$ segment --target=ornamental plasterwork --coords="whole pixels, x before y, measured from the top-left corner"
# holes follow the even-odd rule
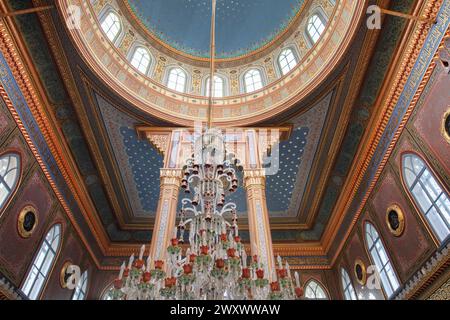
[[[169,135],[164,135],[150,134],[152,135],[148,135],[147,137],[150,142],[160,154],[164,155],[165,151],[168,150],[169,140]]]
[[[450,279],[448,279],[443,285],[428,298],[428,300],[450,300]]]
[[[153,77],[155,80],[156,81],[160,83],[162,82],[165,68],[166,62],[165,58],[161,57],[160,57],[157,62],[157,63]]]
[[[124,55],[128,55],[127,54],[131,46],[135,39],[135,36],[133,31],[132,30],[128,30],[125,35],[123,41],[121,42],[120,49]]]
[[[105,5],[110,3],[110,1],[106,0],[97,0],[93,5],[94,11],[97,15],[101,12]]]
[[[202,78],[201,73],[197,68],[192,75],[192,93],[200,95],[201,93]]]

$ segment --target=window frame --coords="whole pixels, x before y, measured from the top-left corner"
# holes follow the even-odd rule
[[[117,46],[122,35],[124,30],[124,27],[121,19],[120,16],[116,10],[110,6],[106,6],[103,10],[103,11],[99,16],[99,25],[100,29],[106,37],[110,42]],[[103,27],[103,24],[110,14],[114,14],[118,19],[119,25],[119,29],[116,35],[115,35],[113,39],[110,39],[107,32]],[[109,31],[111,28],[110,26]]]
[[[153,57],[149,49],[144,45],[139,43],[135,43],[130,49],[130,52],[128,56],[128,60],[131,66],[140,73],[147,76],[149,74],[153,61]],[[139,49],[143,49],[148,56],[148,63],[145,69],[145,71],[140,70],[137,66],[133,65],[133,61],[136,54]],[[141,65],[142,61],[142,56],[139,62],[139,66]]]
[[[170,66],[167,70],[165,78],[165,85],[168,89],[178,93],[187,93],[187,91],[189,84],[189,77],[188,72],[179,66],[173,65],[175,66]],[[170,77],[173,70],[175,70],[178,69],[182,71],[182,72],[185,76],[184,86],[183,91],[180,91],[175,88],[173,88],[169,87]]]
[[[39,243],[40,244],[38,249],[35,253],[31,262],[27,270],[26,276],[24,278],[21,284],[20,289],[30,300],[39,300],[44,292],[47,285],[48,281],[52,274],[62,248],[63,238],[63,226],[61,222],[56,222],[50,226],[44,234]],[[35,263],[38,258],[45,243],[50,248],[45,254],[40,265],[37,269],[38,269],[37,274],[32,281],[33,282],[28,293],[24,292],[24,288],[27,283],[32,271],[35,266]],[[52,230],[57,227],[59,227],[59,233],[57,247],[56,249],[53,249],[52,244],[47,242],[47,237]],[[37,280],[39,273],[44,277],[44,279],[35,297],[30,299],[30,294],[32,293]],[[45,263],[45,259],[50,251],[53,251],[53,256],[51,259],[49,267],[45,275],[40,271]]]
[[[401,288],[401,282],[393,262],[391,255],[387,249],[385,243],[378,230],[375,226],[373,222],[366,220],[363,224],[363,230],[364,244],[371,264],[375,266],[378,273],[382,291],[385,297],[389,299]],[[381,269],[382,270],[378,270],[378,266],[371,252],[372,247],[376,250],[380,262],[383,263],[381,257],[381,256],[376,247],[377,240],[380,243],[384,251],[384,255],[386,256],[388,260],[386,264],[385,263]],[[371,225],[373,229],[377,234],[378,237],[376,241],[375,240],[369,248],[369,245],[367,235],[367,226]],[[389,264],[392,271],[398,284],[398,288],[394,288],[390,278],[387,274],[386,268]],[[387,279],[392,290],[392,294],[388,294],[382,279],[381,273],[385,272]]]
[[[340,271],[341,279],[341,284],[343,295],[345,300],[352,301],[354,301],[359,300],[354,286],[350,275],[344,267],[340,267],[341,273]],[[348,292],[350,296],[350,300],[347,296],[347,292]],[[352,291],[354,295],[354,299],[352,296]],[[349,281],[345,284],[344,281]],[[346,274],[347,278],[344,277]]]
[[[256,67],[253,67],[246,70],[242,73],[242,84],[243,92],[247,94],[250,94],[255,93],[261,90],[263,90],[266,84],[265,80],[264,73],[261,69]],[[250,91],[248,90],[247,81],[246,83],[247,74],[248,74],[253,71],[257,71],[258,72],[260,77],[261,87]],[[253,81],[252,86],[254,86],[255,82],[254,83]],[[252,78],[254,77],[253,75]]]
[[[76,287],[73,292],[71,300],[77,300],[78,301],[86,300],[87,295],[89,287],[88,285],[89,283],[89,274],[88,270],[85,270],[82,274]],[[80,299],[81,294],[82,295],[82,299]],[[78,295],[75,299],[75,297],[78,293]]]
[[[278,66],[281,77],[285,76],[292,72],[299,64],[300,61],[298,55],[297,50],[292,46],[287,46],[282,49],[278,55],[277,60],[277,66]],[[291,68],[289,63],[288,61],[287,65],[289,68],[290,69],[286,72],[283,71],[283,68],[281,64],[281,57],[284,52],[289,50],[291,53],[294,59],[295,65]]]
[[[17,157],[18,164],[17,167],[16,176],[14,180],[14,183],[12,187],[7,186],[9,190],[10,189],[7,195],[4,200],[0,205],[0,216],[1,216],[8,206],[10,202],[16,193],[20,184],[21,184],[22,178],[22,157],[21,153],[14,150],[7,150],[2,153],[0,153],[0,159],[7,157],[13,156]],[[0,179],[2,184],[6,184],[3,179],[3,175]]]
[[[215,74],[214,77],[222,80],[222,96],[214,96],[213,94],[213,98],[222,99],[220,98],[225,98],[228,94],[226,88],[227,90],[227,82],[225,77],[219,74]],[[204,96],[209,97],[209,87],[210,75],[209,75],[205,78],[204,83]],[[213,89],[213,93],[215,90],[215,86]]]
[[[317,7],[308,17],[305,27],[304,32],[308,43],[311,48],[315,46],[320,40],[325,33],[327,28],[328,20],[327,16],[326,15],[321,7]],[[313,39],[313,35],[311,34],[309,30],[310,23],[311,19],[316,15],[319,19],[324,28],[324,29],[320,34],[319,32],[319,36],[316,41]],[[318,31],[318,30],[314,24],[313,25],[316,31]]]
[[[400,158],[400,170],[401,180],[404,188],[421,219],[429,231],[432,237],[436,240],[438,245],[446,242],[450,237],[450,221],[447,221],[441,211],[436,205],[437,201],[444,195],[450,200],[450,192],[439,176],[435,171],[426,158],[414,151],[409,150],[401,153]],[[405,158],[409,156],[415,157],[425,165],[417,176],[415,173],[414,181],[410,187],[406,178]],[[433,201],[431,196],[421,180],[420,180],[427,169],[434,181],[442,190],[440,194]],[[441,240],[436,228],[428,217],[428,213],[434,208],[443,224],[447,226],[449,232],[445,238]],[[427,200],[430,201],[431,205],[425,213],[421,205],[413,192],[414,188],[418,183],[427,197]]]
[[[327,288],[326,287],[322,282],[315,278],[311,278],[305,283],[304,290],[304,295],[305,299],[312,300],[330,300],[330,295]],[[324,298],[307,298],[306,296],[306,292],[308,287],[311,282],[313,282],[317,284],[319,289],[319,286],[325,294],[326,297]],[[315,291],[314,292],[316,296],[317,287]]]

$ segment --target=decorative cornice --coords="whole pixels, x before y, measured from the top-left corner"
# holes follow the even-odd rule
[[[399,300],[406,300],[415,299],[420,296],[421,293],[424,292],[429,285],[434,282],[438,276],[450,267],[450,243],[449,243],[438,251],[429,259],[422,266],[411,278],[403,287],[403,289],[396,295],[394,299]]]
[[[360,156],[354,160],[352,166],[353,170],[346,182],[344,189],[334,209],[333,217],[326,231],[327,235],[323,238],[323,244],[328,253],[334,241],[339,227],[355,197],[356,193],[361,186],[362,180],[367,171],[394,109],[396,105],[424,44],[431,25],[422,23],[418,24],[410,22],[405,33],[412,35],[408,38],[404,38],[400,47],[405,49],[397,52],[397,57],[393,59],[393,65],[397,65],[397,69],[392,69],[390,73],[386,78],[384,87],[381,92],[386,92],[385,96],[381,93],[374,105],[379,107],[374,108],[381,111],[370,126],[376,129],[366,132],[357,152]],[[394,147],[434,68],[436,62],[432,62],[428,67],[422,80],[415,93],[410,105],[395,134],[361,203],[357,212],[352,213],[353,217],[351,224],[344,237],[340,238],[338,249],[331,253],[331,264],[333,265],[356,223],[390,156]],[[420,13],[429,18],[436,15],[443,0],[425,0],[418,3],[414,14]],[[390,89],[386,88],[387,84],[391,84]]]

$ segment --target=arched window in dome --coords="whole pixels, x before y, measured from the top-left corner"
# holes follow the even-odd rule
[[[72,297],[72,300],[83,300],[86,298],[87,290],[88,278],[88,274],[87,270],[85,271],[84,271],[79,280],[75,289],[74,293]]]
[[[287,48],[282,51],[279,56],[278,59],[279,66],[282,74],[285,75],[291,71],[297,64],[298,62],[296,57],[292,49],[291,48]]]
[[[32,266],[21,289],[30,300],[34,300],[38,299],[44,285],[47,280],[57,254],[61,240],[61,224],[56,224],[50,229],[42,243],[38,252],[33,261]]]
[[[257,69],[251,69],[244,74],[244,84],[245,90],[248,94],[249,93],[256,91],[263,88],[263,83],[261,71]]]
[[[148,73],[151,61],[151,59],[149,51],[145,48],[141,46],[137,46],[134,50],[134,51],[131,57],[131,64],[140,72],[144,74]]]
[[[305,298],[310,299],[323,300],[328,299],[328,297],[325,290],[318,282],[314,280],[309,280],[305,287]]]
[[[9,153],[4,155],[0,156],[0,211],[2,210],[7,201],[10,197],[16,188],[20,177],[20,158],[18,154],[13,153]]]
[[[353,286],[349,275],[345,269],[341,268],[341,281],[345,299],[348,300],[358,300],[355,290]]]
[[[223,78],[219,76],[215,75],[214,80],[212,92],[213,92],[213,97],[217,98],[221,98],[225,96],[225,82]],[[210,77],[208,77],[206,82],[205,91],[205,95],[209,97],[210,93],[209,91],[210,81]]]
[[[422,159],[414,154],[405,154],[402,158],[402,169],[403,175],[408,191],[414,199],[421,212],[431,226],[439,240],[442,242],[450,235],[450,201],[449,196]]]
[[[372,261],[375,265],[381,281],[382,286],[384,289],[387,296],[390,298],[399,287],[399,282],[396,275],[389,257],[387,253],[380,237],[374,226],[370,223],[366,223],[365,228],[365,234],[366,244],[371,257]]]
[[[325,29],[325,24],[326,24],[325,20],[320,13],[315,13],[308,19],[306,31],[310,41],[313,46],[320,38]]]
[[[187,78],[187,74],[180,68],[175,67],[175,68],[170,69],[169,74],[167,80],[167,87],[173,90],[180,92],[185,92],[186,88]]]
[[[111,42],[115,43],[122,30],[122,25],[119,17],[114,11],[110,10],[104,16],[101,23],[101,27],[104,32],[108,38]]]

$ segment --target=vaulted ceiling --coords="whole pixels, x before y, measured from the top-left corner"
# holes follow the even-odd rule
[[[93,251],[105,265],[117,264],[117,256],[129,254],[124,248],[135,248],[138,243],[149,241],[159,194],[159,169],[162,164],[162,157],[153,146],[138,137],[135,129],[136,125],[171,126],[170,122],[142,111],[121,96],[93,70],[72,39],[58,10],[53,10],[35,17],[18,17],[16,22],[39,81],[49,101],[49,111],[68,149],[61,153],[74,167],[74,180],[82,196],[77,200],[67,192],[66,197],[82,233],[92,241]],[[371,31],[360,27],[340,62],[332,71],[312,92],[283,112],[258,122],[253,125],[290,125],[293,129],[289,138],[281,143],[279,173],[267,178],[267,196],[274,242],[280,244],[292,244],[315,253],[329,226],[330,221],[364,134],[375,112],[375,102],[405,29],[405,20],[387,17],[382,31]],[[225,0],[219,2],[219,15],[224,22],[219,38],[219,53],[235,55],[262,43],[283,25],[297,8],[292,6],[299,1],[256,1],[250,5],[247,1],[235,0],[230,7]],[[203,26],[210,23],[202,18],[209,9],[207,5],[199,9],[191,4],[201,2],[184,0],[184,9],[175,13],[168,9],[173,8],[175,1],[144,1],[130,0],[128,4],[151,32],[165,36],[168,42],[201,55],[205,53],[209,31]],[[414,7],[414,0],[378,1],[394,10],[408,12]],[[241,29],[249,30],[269,13],[277,17],[268,28],[242,34]],[[244,190],[240,189],[233,199],[237,202],[245,230],[246,204],[244,198]],[[46,1],[10,1],[9,5],[14,9],[27,8]],[[314,261],[315,265],[327,265],[327,255],[320,251]],[[192,25],[192,29],[183,28],[183,24]]]

